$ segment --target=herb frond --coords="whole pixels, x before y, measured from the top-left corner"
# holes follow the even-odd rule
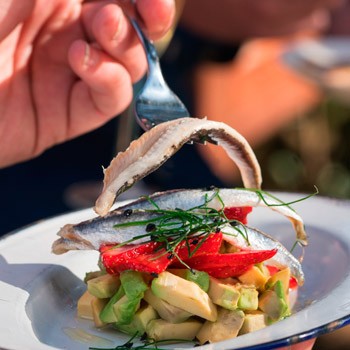
[[[266,206],[271,207],[283,206],[287,207],[292,210],[295,211],[291,206],[292,205],[299,202],[306,200],[320,193],[316,186],[314,186],[315,190],[315,192],[305,196],[289,202],[285,202],[280,199],[272,194],[266,191],[260,190],[261,189],[240,188],[241,190],[245,190],[253,192],[257,194],[257,195],[263,202]],[[268,202],[268,198],[270,198],[277,202],[278,203],[271,203]]]
[[[184,342],[188,342],[188,340],[183,339],[175,339],[159,340],[157,341],[153,339],[144,339],[143,335],[140,339],[142,343],[138,345],[134,344],[134,340],[138,335],[137,331],[128,341],[124,343],[113,348],[103,348],[89,347],[89,350],[146,350],[150,349],[161,350],[167,350],[157,347],[162,344],[177,343]]]
[[[188,256],[191,257],[199,248],[204,242],[210,234],[220,231],[220,227],[229,224],[249,243],[248,236],[243,224],[236,220],[231,220],[227,218],[224,212],[224,204],[219,194],[219,190],[217,189],[211,194],[205,194],[203,203],[199,205],[186,210],[178,209],[162,209],[149,197],[144,197],[150,202],[154,208],[150,209],[143,209],[142,212],[151,214],[153,217],[145,220],[125,222],[114,225],[115,228],[119,228],[135,226],[145,226],[146,233],[137,236],[114,247],[119,247],[133,243],[141,238],[150,238],[145,242],[157,242],[161,244],[159,250],[165,249],[159,254],[167,254],[178,257],[176,253],[177,248],[180,244],[184,244],[188,251]],[[215,198],[219,203],[219,208],[216,209],[209,205]],[[185,262],[178,260],[182,263],[186,266]]]

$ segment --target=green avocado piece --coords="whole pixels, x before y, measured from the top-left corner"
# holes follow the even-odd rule
[[[173,273],[173,274],[178,276],[189,281],[196,283],[203,291],[208,292],[209,288],[210,280],[209,274],[205,272],[192,269],[193,270],[187,269],[169,269],[169,272]]]
[[[143,298],[143,292],[147,290],[148,288],[147,284],[145,282],[141,273],[136,271],[128,270],[127,270],[120,273],[120,278],[121,284],[123,287],[125,294],[126,295],[127,295],[130,300],[136,298]]]
[[[103,299],[112,297],[117,291],[120,285],[120,281],[118,277],[113,275],[107,274],[103,274],[105,275],[98,276],[88,280],[87,283],[87,289],[89,293],[100,299]]]
[[[240,293],[237,288],[233,285],[222,283],[222,281],[212,277],[210,277],[210,284],[208,294],[213,303],[218,305],[226,309],[233,310],[237,308],[237,304],[240,297]]]
[[[124,291],[125,295],[120,298],[117,302],[113,304],[113,312],[116,318],[115,322],[121,325],[125,325],[129,324],[132,320],[137,310],[139,309],[141,300],[144,296],[144,292],[149,288],[145,282],[141,273],[136,271],[127,270],[120,273],[120,277],[121,285]]]
[[[239,336],[244,334],[253,332],[260,329],[265,328],[268,324],[268,316],[260,310],[255,310],[257,311],[249,311],[245,313],[244,321],[242,326],[239,332]]]
[[[162,319],[155,319],[150,321],[147,326],[146,331],[147,334],[150,339],[154,339],[156,341],[169,340],[169,339],[173,340],[189,341],[193,340],[198,332],[202,326],[202,322],[197,319],[191,318],[183,322],[175,324],[169,322]]]
[[[201,345],[207,342],[213,343],[236,337],[238,334],[243,324],[245,315],[243,311],[238,309],[234,310],[228,310],[223,308],[219,308],[218,313],[217,320],[213,322],[207,320],[199,331],[196,336]]]
[[[98,277],[102,275],[106,274],[106,272],[99,270],[95,271],[86,272],[84,279],[84,283],[86,283],[90,280],[96,277]]]
[[[117,321],[116,317],[113,310],[113,305],[121,299],[125,294],[124,290],[122,286],[120,286],[118,290],[110,299],[107,304],[102,310],[100,314],[100,318],[102,322],[109,323],[113,323]]]
[[[239,309],[246,310],[257,310],[258,308],[258,303],[259,301],[258,296],[259,294],[257,290],[253,287],[246,287],[242,286],[240,289],[240,297],[239,297],[237,305]]]
[[[125,325],[124,325],[117,323],[116,322],[114,326],[120,331],[130,335],[134,336],[136,331],[139,336],[143,335],[146,331],[146,328],[148,324],[151,320],[155,319],[159,316],[158,315],[155,309],[150,305],[143,305],[136,313],[129,324]]]
[[[274,322],[282,319],[290,315],[290,311],[288,303],[286,299],[285,290],[284,292],[284,287],[281,281],[277,281],[273,286],[272,289],[266,290],[259,298],[259,309],[264,312],[269,316],[270,321]]]
[[[203,271],[193,270],[186,269],[186,273],[185,278],[186,279],[195,283],[200,287],[203,291],[208,292],[209,288],[209,274]]]
[[[144,300],[154,308],[158,313],[160,317],[166,321],[173,323],[181,323],[188,319],[192,314],[178,307],[174,306],[170,304],[166,301],[155,296],[151,290],[152,289],[148,289],[144,294]]]
[[[141,298],[135,298],[131,299],[126,295],[125,295],[117,301],[113,306],[113,311],[116,318],[116,324],[125,325],[129,324],[132,320],[137,311],[140,307]]]
[[[165,271],[158,275],[158,277],[153,279],[151,286],[152,292],[158,297],[172,305],[185,310],[190,313],[215,322],[217,315],[217,311],[216,307],[210,299],[207,293],[206,293],[195,283],[184,279],[169,272]]]

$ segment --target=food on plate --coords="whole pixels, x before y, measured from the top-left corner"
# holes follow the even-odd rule
[[[133,337],[145,335],[152,342],[194,340],[202,344],[220,341],[255,331],[283,319],[291,314],[293,296],[304,280],[301,264],[282,244],[269,235],[248,225],[247,216],[258,207],[273,210],[289,219],[296,233],[296,242],[306,246],[307,240],[302,219],[288,204],[261,190],[261,178],[260,167],[250,146],[241,135],[225,124],[201,119],[184,118],[158,125],[133,142],[126,151],[117,155],[105,171],[104,188],[96,203],[96,212],[101,216],[73,225],[67,224],[58,233],[59,237],[53,244],[53,253],[60,254],[73,250],[91,249],[100,251],[99,270],[86,274],[87,289],[78,302],[78,316],[93,320],[97,327],[112,327]],[[145,196],[109,211],[118,195],[134,183],[160,166],[186,142],[208,140],[222,146],[236,163],[241,172],[245,189],[182,189],[156,193],[150,196]]]

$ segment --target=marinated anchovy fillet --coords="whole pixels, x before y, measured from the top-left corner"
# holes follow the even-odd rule
[[[297,279],[299,285],[302,285],[304,281],[304,273],[303,273],[300,261],[293,256],[279,241],[258,229],[247,226],[244,227],[243,231],[246,230],[246,233],[249,238],[248,242],[243,236],[238,234],[230,225],[224,225],[226,226],[221,228],[224,235],[224,240],[230,243],[230,244],[238,246],[242,248],[251,248],[259,250],[273,249],[277,249],[276,255],[269,260],[271,264],[280,268],[289,267],[293,276]]]
[[[224,123],[211,121],[205,119],[189,118],[183,118],[160,124],[145,133],[138,139],[132,142],[126,151],[118,154],[112,161],[110,165],[104,172],[104,188],[95,205],[95,211],[101,216],[106,215],[118,196],[136,182],[158,168],[175,153],[186,143],[192,140],[208,139],[223,147],[229,156],[237,165],[241,173],[243,183],[246,188],[253,188],[260,189],[262,180],[260,167],[254,153],[246,140],[234,129]]]
[[[175,190],[157,193],[148,197],[144,197],[116,209],[103,217],[98,217],[73,225],[67,224],[57,234],[62,237],[53,243],[53,252],[59,255],[70,250],[93,249],[98,250],[102,245],[111,244],[118,244],[132,240],[134,245],[149,241],[149,236],[145,235],[147,222],[163,214],[151,211],[156,207],[166,210],[181,210],[185,211],[199,207],[205,202],[208,209],[220,210],[227,207],[255,207],[260,206],[268,208],[286,216],[292,223],[296,231],[298,240],[306,244],[306,237],[303,222],[299,215],[287,206],[280,206],[281,202],[266,194],[263,200],[255,191],[243,189],[223,189],[201,190]],[[266,234],[252,228],[244,227],[247,233],[249,246],[254,249],[278,249],[278,253],[274,258],[278,266],[289,266],[301,285],[303,278],[303,273],[299,262],[282,244]],[[240,247],[247,247],[247,241],[233,228],[224,223],[220,228],[226,236],[225,240]],[[145,222],[144,224],[127,226],[134,222]]]
[[[209,207],[218,210],[224,207],[244,207],[248,206],[255,207],[260,206],[269,208],[286,216],[292,223],[296,231],[298,241],[303,244],[307,244],[307,239],[304,229],[303,221],[298,214],[287,206],[280,205],[281,203],[272,197],[266,196],[264,202],[256,192],[249,190],[239,189],[201,190],[176,190],[157,193],[147,198],[142,198],[116,209],[103,217],[99,217],[74,225],[65,225],[58,233],[64,240],[54,244],[53,248],[53,252],[58,253],[63,253],[68,250],[74,249],[76,244],[77,249],[94,249],[98,250],[102,244],[121,243],[127,241],[145,232],[145,226],[129,227],[114,227],[121,223],[136,221],[147,220],[159,214],[153,214],[141,211],[153,209],[155,204],[162,209],[177,209],[186,210],[200,206],[208,198],[212,198],[208,204]],[[131,215],[127,215],[129,210],[134,210],[139,210]],[[218,191],[220,199],[214,194]],[[136,243],[142,243],[142,238]]]

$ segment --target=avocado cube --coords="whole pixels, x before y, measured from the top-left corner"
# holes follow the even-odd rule
[[[263,328],[267,326],[268,322],[267,315],[261,311],[257,310],[245,313],[244,321],[242,326],[239,332],[239,335],[241,335],[255,331]]]
[[[259,296],[259,309],[264,312],[268,315],[271,321],[277,321],[285,317],[290,315],[290,311],[289,306],[286,300],[282,283],[279,281],[277,281],[274,286],[274,289],[267,290]]]
[[[255,287],[255,288],[259,290],[263,290],[266,283],[269,277],[269,275],[263,273],[263,272],[260,268],[256,266],[252,266],[249,270],[238,277],[241,283],[247,285],[251,285]]]
[[[140,307],[140,303],[141,299],[139,298],[135,298],[131,299],[126,295],[125,295],[119,299],[113,306],[113,311],[115,315],[117,323],[123,325],[129,324],[132,320],[132,319],[136,312]]]
[[[244,310],[257,310],[258,308],[259,299],[258,298],[259,294],[257,290],[253,287],[247,286],[241,286],[240,291],[240,295],[237,306],[241,309]]]
[[[237,336],[243,324],[244,320],[244,315],[243,311],[239,310],[228,310],[223,308],[219,308],[218,313],[217,320],[213,322],[207,320],[199,331],[196,336],[200,343],[203,344],[207,342],[213,343],[228,339],[233,338]]]
[[[206,292],[208,292],[210,282],[210,278],[207,272],[202,271],[186,269],[172,269],[168,271],[189,281],[191,281],[195,283],[202,289]]]
[[[269,278],[266,284],[266,289],[272,289],[272,288],[278,280],[279,281],[282,283],[285,294],[288,295],[289,291],[289,286],[291,275],[290,268],[288,267],[277,272]]]
[[[91,306],[91,300],[95,297],[87,291],[85,291],[79,299],[77,303],[77,316],[81,318],[93,320],[93,314]]]
[[[181,323],[174,324],[161,319],[154,319],[149,322],[146,329],[146,332],[149,338],[156,340],[154,341],[169,340],[167,339],[176,340],[193,340],[198,332],[202,326],[202,322],[196,319],[189,319]]]
[[[192,314],[182,309],[172,305],[165,301],[155,296],[153,292],[149,288],[144,294],[144,300],[152,306],[157,312],[162,319],[171,323],[181,323],[188,319]]]
[[[113,275],[107,274],[100,276],[88,280],[87,283],[87,288],[90,293],[98,298],[99,298],[103,299],[112,297],[117,291],[120,285],[120,281],[118,277]]]
[[[140,307],[140,308],[136,313],[129,324],[125,325],[122,325],[117,323],[116,322],[115,327],[122,332],[126,333],[130,335],[134,336],[136,331],[139,336],[140,336],[146,332],[146,328],[149,322],[154,319],[158,318],[158,315],[156,311],[152,306],[147,304]]]
[[[212,321],[216,320],[217,315],[217,311],[216,307],[210,299],[207,293],[206,293],[195,283],[184,279],[168,272],[166,271],[160,273],[157,278],[153,279],[151,286],[152,292],[158,297],[166,301],[172,305],[183,309],[190,313]]]
[[[109,300],[107,304],[103,309],[100,314],[100,318],[103,322],[108,323],[113,323],[117,321],[116,315],[114,313],[113,307],[115,303],[119,300],[125,295],[124,290],[122,286],[120,286],[120,287],[116,293]]]
[[[135,271],[130,270],[126,270],[122,272],[121,271],[120,278],[121,284],[123,287],[125,293],[128,297],[130,300],[136,298],[143,298],[143,292],[147,290],[149,288],[144,280],[142,273]]]
[[[84,281],[86,283],[90,280],[92,279],[100,276],[106,274],[106,272],[99,270],[95,271],[88,272],[85,274]]]
[[[213,303],[223,307],[230,310],[233,310],[237,308],[238,301],[240,297],[240,293],[234,285],[226,284],[215,278],[210,277],[210,283],[209,287],[208,294]]]
[[[93,315],[93,319],[96,327],[98,328],[102,327],[106,325],[106,323],[101,320],[100,315],[100,314],[103,309],[107,304],[108,303],[108,299],[100,299],[96,297],[92,297],[94,298],[91,301],[91,306]]]

